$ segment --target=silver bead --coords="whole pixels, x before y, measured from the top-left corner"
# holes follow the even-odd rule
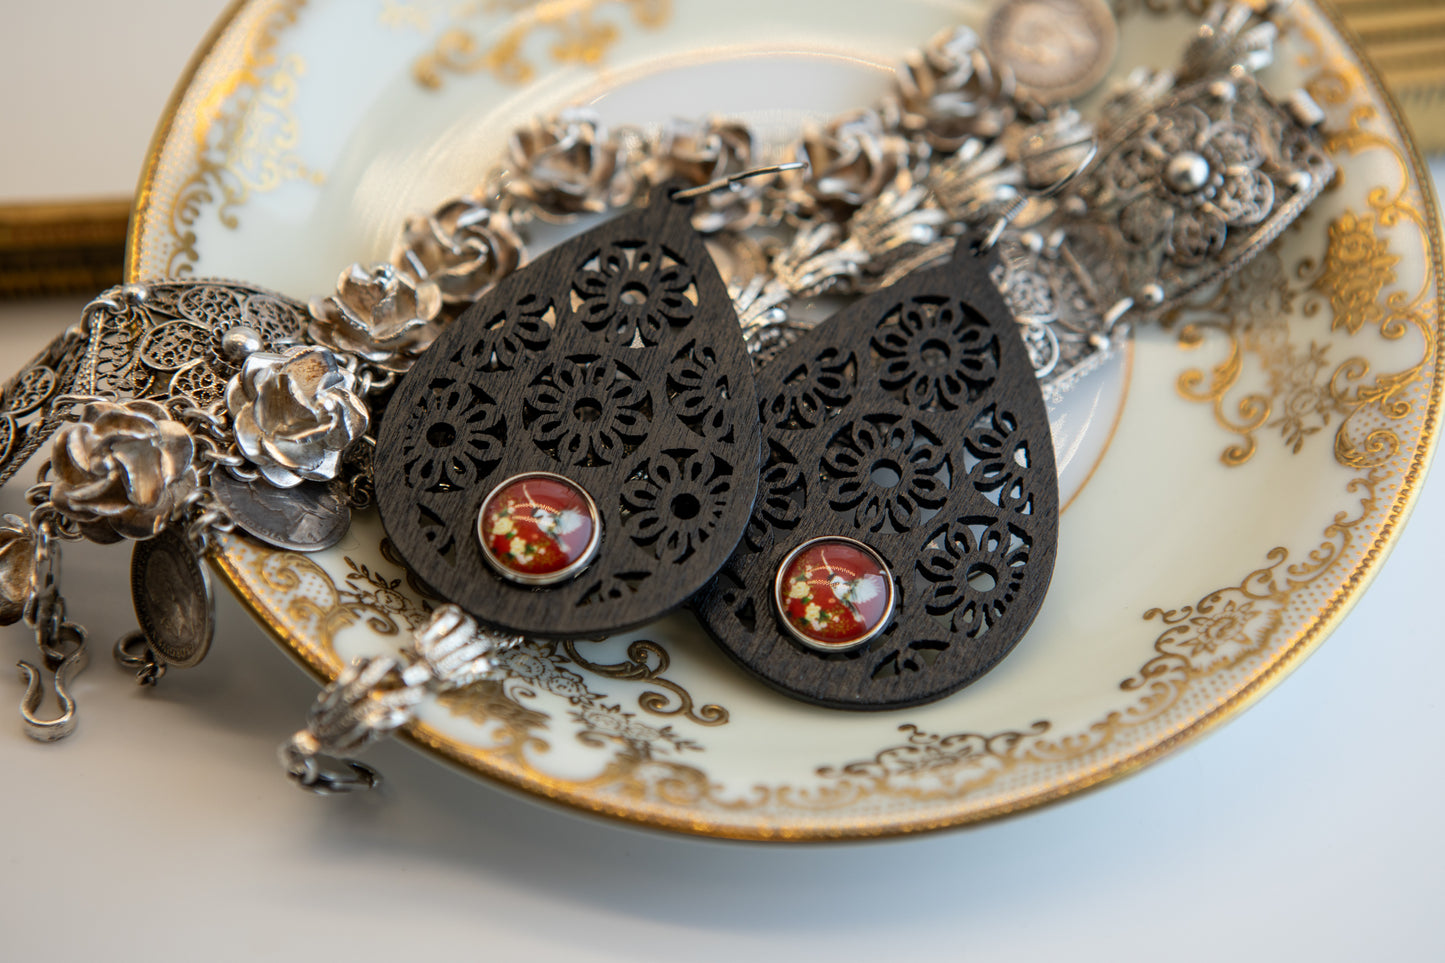
[[[226,360],[236,364],[243,362],[248,355],[263,348],[263,339],[261,334],[253,328],[245,325],[240,325],[229,328],[221,337],[220,354]]]

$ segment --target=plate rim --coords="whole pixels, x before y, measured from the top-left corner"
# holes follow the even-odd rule
[[[447,765],[538,801],[621,822],[632,827],[672,831],[709,838],[749,841],[823,842],[887,838],[966,827],[1038,809],[1114,783],[1191,744],[1252,707],[1311,655],[1348,615],[1378,575],[1415,506],[1439,446],[1441,401],[1445,391],[1445,353],[1437,349],[1419,441],[1381,526],[1354,568],[1338,584],[1328,605],[1289,647],[1238,691],[1179,730],[1113,763],[996,805],[945,816],[887,816],[860,823],[844,820],[795,828],[720,823],[680,816],[651,804],[623,807],[566,787],[565,781],[538,772],[522,777],[500,769],[480,770],[449,738],[416,720],[395,733],[405,742],[436,757]],[[1435,284],[1436,332],[1445,334],[1445,275],[1439,203],[1434,181],[1394,95],[1387,87],[1356,34],[1330,3],[1311,0],[1307,3],[1335,30],[1371,92],[1375,94],[1400,138],[1401,155],[1428,203],[1423,214],[1428,263]],[[154,197],[154,183],[163,148],[175,124],[182,101],[217,44],[246,9],[265,0],[231,0],[197,46],[173,88],[149,143],[131,209],[124,266],[124,283],[139,282],[142,226]],[[209,561],[238,601],[284,653],[322,684],[333,681],[332,666],[292,641],[248,586],[234,560],[220,553]]]

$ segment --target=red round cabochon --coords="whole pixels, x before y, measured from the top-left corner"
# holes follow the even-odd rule
[[[890,613],[892,596],[892,582],[887,567],[870,550],[844,539],[821,539],[807,545],[787,562],[778,585],[778,606],[791,629],[806,642],[825,648],[845,648],[864,642],[880,629]]]
[[[563,573],[587,557],[597,531],[598,521],[595,509],[581,488],[561,478],[528,474],[504,483],[482,505],[480,519],[480,532],[489,560],[506,574],[537,578]]]

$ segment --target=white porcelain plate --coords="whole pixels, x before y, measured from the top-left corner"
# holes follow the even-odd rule
[[[685,613],[605,643],[529,644],[508,660],[506,678],[428,703],[407,736],[419,746],[472,772],[557,801],[639,823],[723,837],[811,839],[874,836],[963,824],[1057,799],[1137,768],[1247,706],[1324,638],[1377,570],[1418,488],[1438,430],[1438,229],[1423,170],[1378,82],[1324,14],[1298,2],[1280,55],[1262,79],[1279,93],[1304,84],[1328,111],[1327,139],[1341,175],[1297,225],[1237,279],[1164,328],[1141,331],[1131,351],[1074,391],[1053,414],[1066,509],[1054,582],[1036,624],[1010,657],[982,681],[932,706],[883,714],[851,714],[794,703],[741,674]],[[404,216],[466,191],[501,158],[507,132],[532,115],[581,102],[610,120],[641,124],[710,113],[742,115],[782,137],[802,121],[872,102],[886,90],[892,62],[948,24],[983,20],[984,4],[935,0],[732,0],[502,0],[486,3],[445,0],[254,0],[238,3],[206,44],[160,129],[138,198],[128,261],[133,280],[186,273],[247,279],[302,298],[328,291],[345,264],[384,258]],[[362,515],[338,548],[311,556],[272,551],[242,537],[228,538],[218,567],[245,602],[297,659],[326,679],[354,656],[397,649],[422,615],[420,598],[385,547],[378,519]],[[1121,45],[1113,73],[1174,63],[1194,18],[1121,0]]]

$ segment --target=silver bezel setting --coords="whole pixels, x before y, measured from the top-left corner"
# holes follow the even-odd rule
[[[840,653],[852,651],[868,645],[888,628],[894,613],[896,598],[892,569],[877,550],[859,540],[843,536],[827,535],[810,539],[800,544],[788,553],[778,565],[775,573],[773,597],[776,617],[795,640],[815,651],[829,653]],[[887,603],[882,617],[874,628],[861,638],[846,643],[830,644],[808,637],[795,627],[787,617],[783,589],[784,576],[793,561],[802,553],[822,542],[843,543],[864,552],[876,562],[884,574],[887,591]]]

